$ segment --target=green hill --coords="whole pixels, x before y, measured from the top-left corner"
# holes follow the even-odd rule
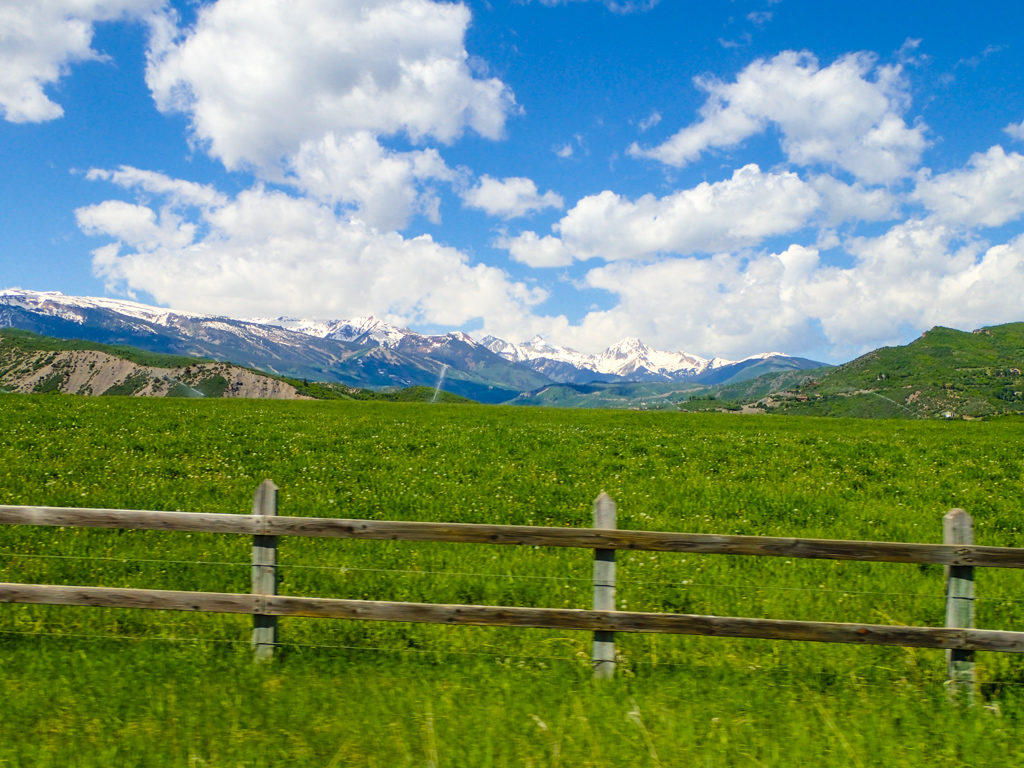
[[[762,398],[758,404],[767,411],[811,415],[917,418],[979,418],[1024,412],[1024,323],[1012,323],[965,332],[936,326],[908,345],[880,348],[838,367],[815,372]]]

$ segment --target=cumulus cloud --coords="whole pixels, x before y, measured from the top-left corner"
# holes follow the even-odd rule
[[[371,227],[401,230],[416,213],[438,221],[440,198],[434,184],[453,181],[456,176],[433,146],[401,152],[383,145],[384,136],[424,145],[433,142],[449,144],[469,130],[492,140],[502,137],[507,117],[518,109],[511,91],[499,79],[476,76],[463,42],[471,16],[466,5],[428,0],[380,0],[371,4],[352,0],[307,0],[285,4],[274,0],[220,0],[200,8],[194,27],[181,32],[169,19],[153,30],[146,79],[160,110],[188,116],[192,140],[230,170],[252,170],[264,181],[289,184],[321,201],[340,204]]]
[[[534,180],[521,177],[511,177],[500,180],[484,175],[476,186],[466,191],[463,195],[465,206],[482,210],[491,215],[507,219],[524,216],[548,208],[562,208],[564,204],[561,196],[551,190],[540,195]]]
[[[550,235],[542,237],[531,231],[526,231],[514,237],[501,237],[495,243],[496,247],[508,250],[510,255],[513,260],[535,268],[541,268],[567,266],[573,263],[574,259],[572,254],[561,239]]]
[[[1024,121],[1018,124],[1014,123],[1009,124],[1002,129],[1012,138],[1018,141],[1024,141]]]
[[[940,324],[963,328],[1020,320],[1020,296],[1024,290],[1024,235],[994,247],[956,246],[955,232],[930,219],[901,222],[879,237],[861,239],[851,244],[852,264],[839,266],[823,262],[817,249],[796,244],[782,252],[747,255],[719,254],[709,258],[667,258],[649,262],[614,262],[588,271],[583,285],[607,291],[617,298],[614,308],[591,312],[579,324],[560,326],[558,339],[589,349],[616,335],[635,334],[659,348],[677,348],[684,343],[688,352],[734,359],[775,348],[795,352],[828,348],[836,359],[848,359],[883,344],[903,343],[902,327],[927,328]]]
[[[791,163],[806,166],[821,164],[838,166],[868,183],[886,183],[906,175],[917,163],[926,144],[924,124],[908,127],[901,115],[908,105],[907,88],[898,66],[878,66],[873,55],[866,53],[847,54],[823,69],[811,53],[786,51],[769,60],[759,59],[745,68],[732,84],[711,78],[698,78],[696,84],[709,95],[695,124],[685,127],[661,145],[646,150],[635,144],[629,150],[635,156],[652,158],[673,166],[686,166],[711,149],[736,147],[745,140],[774,126],[782,133],[782,147]]]
[[[682,342],[690,353],[736,358],[773,349],[798,349],[812,333],[810,319],[802,309],[797,291],[819,266],[817,250],[794,245],[782,253],[745,258],[723,253],[709,258],[692,257],[664,259],[649,263],[619,262],[590,270],[585,278],[585,286],[615,293],[619,303],[612,309],[589,313],[578,326],[568,329],[568,335],[581,347],[617,332],[638,335],[660,349],[678,349]]]
[[[117,239],[132,248],[151,249],[162,247],[183,247],[192,242],[195,232],[194,225],[182,222],[172,214],[165,212],[161,215],[146,206],[136,205],[116,200],[111,200],[76,211],[76,219],[83,232],[90,235],[106,235]]]
[[[967,168],[933,176],[926,170],[919,175],[913,197],[932,211],[942,220],[970,227],[979,226],[999,226],[1020,217],[1024,212],[1024,155],[1014,152],[1008,154],[997,144],[986,152],[973,155]]]
[[[513,260],[534,267],[566,266],[574,261],[598,258],[608,261],[651,258],[661,255],[711,254],[758,246],[766,238],[794,232],[810,224],[833,228],[846,222],[883,221],[897,216],[900,200],[886,188],[847,184],[824,173],[805,181],[793,172],[764,173],[755,163],[736,170],[728,180],[701,184],[660,197],[648,194],[632,201],[608,190],[579,200],[553,228],[558,236],[539,237],[534,231],[499,239],[495,244],[508,250]]]
[[[136,190],[166,197],[171,205],[188,205],[206,207],[223,205],[228,199],[212,186],[169,177],[161,173],[123,165],[115,170],[94,168],[87,172],[86,178],[91,181],[101,180],[110,182],[127,190]]]
[[[610,191],[582,198],[555,226],[566,246],[579,259],[601,258],[609,261],[650,257],[664,253],[688,254],[698,252],[709,253],[754,245],[769,236],[786,233],[801,228],[819,208],[822,200],[816,191],[792,172],[763,173],[757,165],[751,164],[735,171],[730,179],[712,183],[706,183],[659,198],[649,193],[633,202]]]
[[[1022,156],[996,147],[972,157],[965,167],[943,174],[920,173],[908,200],[889,190],[842,182],[822,174],[793,185],[793,201],[802,201],[805,189],[817,196],[818,210],[805,209],[794,220],[828,227],[843,221],[900,219],[879,235],[838,237],[828,229],[819,230],[820,247],[833,249],[825,257],[815,245],[796,242],[778,253],[752,247],[685,251],[682,236],[664,237],[658,242],[675,242],[674,249],[643,244],[658,225],[672,233],[671,201],[696,189],[644,201],[649,208],[641,217],[630,202],[604,192],[607,209],[580,221],[594,227],[605,218],[610,232],[594,231],[595,242],[624,232],[624,242],[606,241],[605,264],[589,270],[578,285],[610,294],[612,307],[592,311],[575,323],[563,318],[537,318],[559,342],[592,351],[623,335],[637,335],[659,348],[735,358],[774,349],[843,361],[884,344],[906,343],[906,328],[924,329],[940,324],[963,328],[1020,320],[1020,296],[1024,294],[1024,235],[1017,234],[1006,242],[986,243],[973,234],[978,226],[999,226],[1024,215]],[[530,231],[500,243],[515,259],[534,266],[563,265],[582,255],[561,224],[562,238],[541,237]],[[750,167],[747,172],[756,191],[768,175]],[[701,207],[704,225],[717,219],[713,204]],[[906,218],[902,206],[919,203],[918,214]],[[615,254],[646,255],[646,259],[608,258]],[[629,220],[645,221],[632,236]],[[702,199],[713,200],[716,196],[705,190]],[[764,198],[779,200],[779,194],[767,193]],[[686,227],[687,238],[698,236]]]
[[[900,200],[891,191],[883,187],[866,187],[861,183],[846,184],[827,174],[811,177],[807,183],[820,195],[822,202],[822,223],[827,226],[833,226],[846,222],[879,221],[894,218],[900,211]]]
[[[108,201],[76,210],[79,225],[87,234],[107,237],[115,241],[94,251],[94,273],[106,280],[110,289],[121,292],[145,291],[161,302],[185,309],[248,316],[296,313],[322,317],[345,317],[373,313],[397,323],[459,326],[483,317],[522,317],[547,296],[543,291],[512,280],[501,269],[473,263],[459,250],[441,245],[428,236],[405,238],[396,232],[380,233],[362,222],[340,216],[332,206],[257,186],[231,198],[221,197],[208,207],[199,207],[170,197],[161,210],[149,204]],[[130,187],[132,175],[117,178],[112,174],[106,177]],[[165,178],[164,185],[174,188],[174,180]]]
[[[448,144],[470,129],[487,138],[500,138],[515,99],[500,79],[476,79],[470,69],[463,39],[471,16],[465,5],[424,0],[383,0],[371,4],[348,0],[308,0],[286,4],[273,0],[222,0],[201,8],[195,26],[179,38],[172,29],[154,37],[146,77],[160,110],[187,114],[194,137],[230,170],[241,167],[274,168],[306,142],[317,142],[330,132],[340,135],[367,131],[375,135],[403,134],[415,141],[432,139]]]
[[[91,48],[95,23],[130,17],[140,17],[155,11],[163,4],[163,0],[49,0],[45,2],[36,1],[0,4],[0,85],[0,107],[6,120],[15,123],[43,122],[61,117],[64,109],[45,94],[44,87],[56,83],[68,70],[72,63],[103,58],[101,54]]]
[[[977,243],[960,244],[957,231],[930,219],[913,219],[896,225],[880,237],[858,240],[847,247],[856,258],[854,265],[845,269],[833,267],[822,269],[804,289],[805,310],[818,319],[827,338],[841,351],[860,352],[884,342],[897,343],[900,325],[924,329],[940,324],[963,328],[1020,320],[1020,294],[1024,289],[1024,237],[1020,236],[1008,243],[985,247]]]
[[[341,137],[331,131],[319,139],[304,142],[289,160],[289,180],[299,188],[321,200],[353,205],[364,222],[380,229],[402,229],[414,213],[421,213],[433,220],[438,220],[439,200],[429,182],[454,180],[457,174],[448,167],[436,149],[397,152],[384,148],[372,134],[365,130]]]

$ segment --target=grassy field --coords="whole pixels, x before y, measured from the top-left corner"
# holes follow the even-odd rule
[[[966,713],[947,699],[942,651],[621,634],[617,680],[597,685],[590,678],[588,633],[291,619],[280,620],[280,657],[265,669],[250,664],[246,617],[80,608],[0,605],[0,766],[146,766],[895,765],[1019,765],[1024,759],[1024,660],[1005,654],[979,654],[982,701]],[[281,515],[587,526],[594,497],[604,489],[618,502],[621,528],[940,542],[942,513],[957,505],[975,516],[978,543],[1022,547],[1023,422],[908,422],[689,414],[573,411],[392,403],[138,400],[4,395],[0,397],[0,503],[247,513],[255,486],[269,476],[280,486]],[[620,609],[941,626],[944,576],[940,567],[651,553],[619,553]],[[283,539],[280,556],[283,594],[589,608],[591,556],[585,551],[489,546]],[[248,590],[250,542],[239,536],[8,527],[0,529],[0,580],[223,591]],[[978,627],[1024,630],[1024,574],[984,569],[978,576]]]

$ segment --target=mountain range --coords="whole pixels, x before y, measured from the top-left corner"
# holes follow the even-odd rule
[[[627,338],[593,356],[550,344],[539,337],[518,345],[490,336],[478,341],[462,332],[426,336],[371,317],[326,322],[285,317],[240,319],[180,311],[121,300],[67,296],[61,293],[10,289],[0,291],[0,327],[18,328],[53,337],[136,347],[150,352],[208,358],[295,378],[375,389],[432,386],[482,402],[501,403],[560,384],[655,382],[681,382],[707,385],[740,381],[774,370],[811,369],[823,364],[778,353],[767,353],[736,361],[654,350],[635,338]]]

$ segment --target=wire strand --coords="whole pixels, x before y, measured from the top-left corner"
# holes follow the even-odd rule
[[[202,643],[248,644],[248,640],[221,639],[208,637],[154,636],[144,636],[55,632],[39,632],[16,630],[6,630],[0,629],[0,634],[42,637],[56,637],[82,639],[115,640],[122,641],[156,641]]]
[[[485,657],[500,659],[516,659],[580,662],[584,659],[573,657],[498,653],[482,651],[460,651],[449,649],[437,649],[389,648],[377,646],[283,642],[274,643],[274,647],[280,648],[340,649],[347,650],[426,655],[451,655]],[[140,642],[219,643],[239,645],[250,645],[250,640],[238,640],[203,637],[122,635],[10,630],[0,629],[0,634],[36,637],[50,637],[97,640],[135,641]]]
[[[78,555],[55,555],[20,553],[0,553],[0,557],[5,557],[39,559],[53,559],[86,561],[154,564],[179,565],[208,565],[231,566],[251,566],[251,562],[202,560],[177,560],[96,556]]]
[[[862,590],[846,590],[821,587],[791,587],[755,584],[687,583],[683,580],[619,579],[618,587],[630,585],[665,586],[708,589],[721,589],[819,593],[847,595],[896,597],[942,601],[946,600],[946,595],[936,594]],[[476,578],[496,578],[520,580],[534,580],[585,583],[590,584],[593,578],[526,574],[407,569],[370,568],[337,565],[313,565],[278,563],[277,569],[332,571],[342,574],[349,573],[373,573],[418,576],[454,576]],[[0,553],[0,557],[71,560],[105,562],[157,564],[162,565],[211,565],[249,568],[253,563],[240,561],[186,560],[111,557],[80,555],[52,555],[21,553]],[[974,598],[976,603],[1024,603],[1022,598],[994,596]]]

